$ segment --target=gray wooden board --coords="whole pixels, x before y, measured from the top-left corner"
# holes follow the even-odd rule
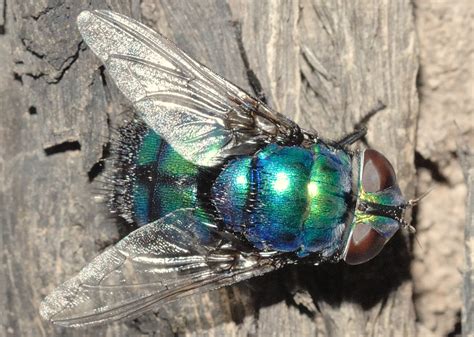
[[[126,104],[107,77],[102,75],[99,62],[81,41],[75,26],[75,16],[85,8],[108,8],[140,19],[162,32],[198,60],[247,90],[254,91],[248,74],[255,73],[270,104],[308,128],[315,128],[323,137],[337,138],[349,131],[380,101],[387,107],[369,120],[368,142],[387,155],[396,166],[402,188],[409,197],[413,194],[414,177],[413,154],[417,112],[416,77],[418,64],[411,3],[407,1],[269,1],[124,1],[30,1],[7,1],[5,34],[1,36],[0,55],[4,67],[0,77],[1,103],[0,146],[2,250],[2,312],[0,336],[131,336],[149,333],[161,336],[270,336],[414,336],[416,330],[406,240],[400,234],[374,262],[358,267],[338,265],[286,269],[248,282],[177,302],[134,321],[85,330],[70,330],[53,327],[40,320],[37,309],[42,297],[77,271],[100,250],[120,237],[117,227],[91,196],[98,182],[89,183],[87,174],[100,158],[110,135],[110,125],[119,125]]]
[[[466,216],[465,235],[465,266],[463,278],[463,297],[462,320],[462,332],[463,336],[472,336],[474,333],[474,270],[473,266],[474,264],[474,154],[473,149],[469,147],[469,140],[463,139],[465,137],[460,137],[459,142],[460,144],[458,154],[467,186]]]
[[[6,0],[1,0],[0,3],[0,30],[2,30],[4,29],[5,21],[5,4]]]

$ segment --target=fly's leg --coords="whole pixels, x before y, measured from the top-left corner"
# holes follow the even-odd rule
[[[355,126],[355,130],[336,142],[339,146],[344,147],[352,144],[364,138],[367,132],[367,124],[370,119],[377,113],[382,110],[386,108],[385,104],[379,101],[376,107],[369,111]]]
[[[339,146],[344,147],[348,145],[350,145],[361,139],[366,136],[367,131],[367,127],[363,127],[355,130],[336,142]]]
[[[214,267],[223,271],[231,271],[238,267],[242,257],[243,252],[236,250],[235,247],[229,247],[229,242],[223,239],[217,246],[209,251],[206,255],[206,261],[209,267]]]

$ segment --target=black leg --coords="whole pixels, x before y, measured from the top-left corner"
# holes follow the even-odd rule
[[[339,146],[343,147],[349,145],[350,145],[361,139],[365,136],[367,132],[367,128],[365,126],[363,127],[355,130],[336,142]]]
[[[369,120],[377,113],[382,110],[386,108],[386,105],[379,101],[376,107],[371,110],[355,125],[355,130],[338,141],[336,143],[342,147],[352,144],[361,139],[365,136],[367,132],[367,128],[366,126]]]

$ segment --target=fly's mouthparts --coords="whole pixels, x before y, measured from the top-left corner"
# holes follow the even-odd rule
[[[411,234],[415,234],[416,232],[416,231],[415,227],[414,227],[405,220],[403,219],[399,222],[401,223],[401,227],[405,230],[406,230]]]

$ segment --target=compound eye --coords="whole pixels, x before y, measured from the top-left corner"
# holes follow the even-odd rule
[[[367,149],[364,153],[364,161],[362,173],[362,187],[367,192],[378,192],[395,185],[396,183],[396,176],[393,167],[384,155],[373,149]]]
[[[368,261],[378,255],[388,240],[382,236],[369,225],[363,223],[361,224],[357,224],[352,233],[350,239],[346,253],[344,258],[345,262],[351,265],[357,265]]]

